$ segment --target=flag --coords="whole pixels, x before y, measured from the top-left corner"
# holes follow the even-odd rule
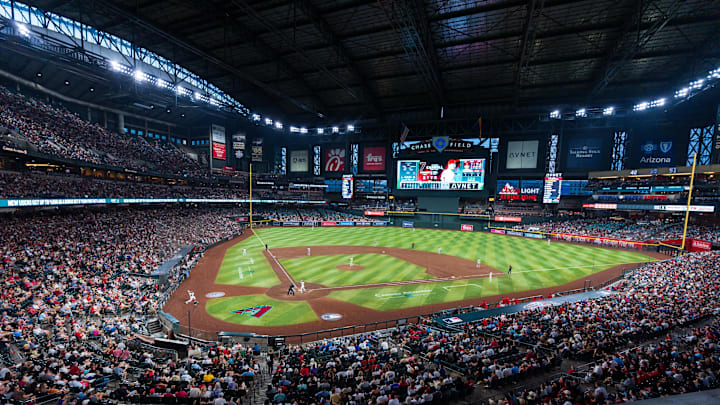
[[[409,133],[409,129],[403,122],[402,127],[402,129],[400,139],[400,144],[403,145]]]

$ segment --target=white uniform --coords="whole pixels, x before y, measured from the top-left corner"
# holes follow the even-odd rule
[[[492,278],[493,274],[491,271],[489,274],[489,282],[492,282]]]
[[[185,303],[186,304],[188,304],[197,300],[196,299],[194,292],[188,290],[189,298]]]
[[[305,293],[306,291],[304,280],[301,280],[300,285],[300,286],[299,292],[301,293]]]
[[[438,254],[441,254],[442,249],[440,246],[438,249]]]
[[[311,249],[309,248],[307,248],[307,256],[310,256],[311,254]]]
[[[481,260],[482,259],[478,258],[476,263],[476,267],[479,268],[481,264]]]
[[[243,248],[243,251],[242,256],[246,256],[246,248]]]
[[[355,258],[351,257],[350,260],[350,266],[354,265],[353,264],[353,259]]]
[[[374,242],[374,247],[377,247],[377,241]]]

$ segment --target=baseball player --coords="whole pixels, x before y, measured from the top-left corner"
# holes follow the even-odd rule
[[[246,256],[246,248],[243,248],[242,256]]]
[[[189,299],[184,303],[187,304],[188,304],[192,302],[196,301],[196,299],[195,295],[193,291],[187,290],[187,291],[189,295]]]
[[[300,285],[299,292],[302,293],[306,293],[307,291],[305,287],[305,283],[304,280],[301,280]]]
[[[482,259],[478,258],[476,264],[476,268],[480,268],[481,264],[481,260]]]
[[[439,247],[438,250],[438,254],[441,254],[442,248],[443,247]]]

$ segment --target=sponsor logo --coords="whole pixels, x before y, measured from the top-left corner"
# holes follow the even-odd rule
[[[694,239],[693,239],[691,243],[691,246],[696,249],[701,250],[708,251],[712,249],[712,245],[711,242],[702,240]]]
[[[355,225],[358,226],[371,226],[371,223],[369,222],[356,222]]]
[[[474,226],[469,224],[461,224],[461,231],[471,231],[472,233]]]
[[[450,325],[459,323],[463,322],[461,318],[457,317],[451,317],[449,318],[445,318],[444,317],[443,322]]]
[[[341,319],[342,319],[343,316],[341,314],[337,313],[326,313],[321,315],[321,319],[327,321],[337,321]]]
[[[363,171],[380,171],[385,170],[385,160],[386,152],[384,147],[367,147],[364,149],[363,164]]]
[[[413,228],[414,226],[414,222],[412,221],[403,221],[402,223],[402,227],[407,228]]]
[[[537,200],[540,189],[539,187],[519,187],[519,189],[510,184],[511,183],[506,182],[502,188],[498,193],[501,199],[522,200]]]
[[[490,230],[491,233],[500,234],[505,234],[505,230],[493,229]]]
[[[672,148],[673,141],[664,141],[664,142],[660,142],[660,151],[663,153],[668,153]]]
[[[354,226],[354,223],[352,222],[339,222],[338,221],[337,226]]]
[[[219,298],[225,296],[225,292],[210,292],[205,295],[206,298]]]
[[[385,214],[385,212],[384,211],[380,211],[366,210],[365,212],[364,210],[364,215],[369,216],[384,216]]]
[[[387,223],[385,222],[373,222],[372,225],[375,226],[386,226]]]
[[[212,157],[216,159],[223,160],[227,159],[226,158],[226,145],[214,142],[212,144]]]
[[[335,222],[321,222],[321,226],[325,227],[328,226],[337,226],[337,223]]]
[[[345,171],[345,154],[346,152],[344,148],[334,148],[326,151],[325,171],[328,172]]]
[[[531,140],[527,141],[512,141],[508,142],[506,165],[506,169],[535,169],[537,166],[537,153],[539,144],[539,140]]]
[[[261,318],[274,307],[270,305],[263,305],[261,306],[257,306],[231,311],[230,312],[236,314],[250,316],[248,317]]]
[[[500,222],[514,222],[518,223],[522,221],[522,217],[510,216],[495,216],[493,221]]]
[[[443,151],[449,144],[449,137],[445,136],[440,136],[442,137],[433,137],[432,140],[432,144],[435,149],[439,152],[443,152]]]
[[[514,231],[506,231],[507,236],[508,235],[515,236],[523,236],[523,234],[522,232]]]

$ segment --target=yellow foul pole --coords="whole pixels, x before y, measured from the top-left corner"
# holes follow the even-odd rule
[[[250,197],[249,210],[249,217],[250,227],[252,230],[253,224],[253,218],[252,187],[252,163],[250,163],[249,166],[249,193]]]
[[[687,202],[686,209],[683,234],[682,237],[682,243],[681,250],[684,250],[685,247],[687,230],[689,218],[691,201],[693,189],[695,172],[696,164],[697,153],[695,153],[693,158],[693,162],[690,181],[690,185]]]

